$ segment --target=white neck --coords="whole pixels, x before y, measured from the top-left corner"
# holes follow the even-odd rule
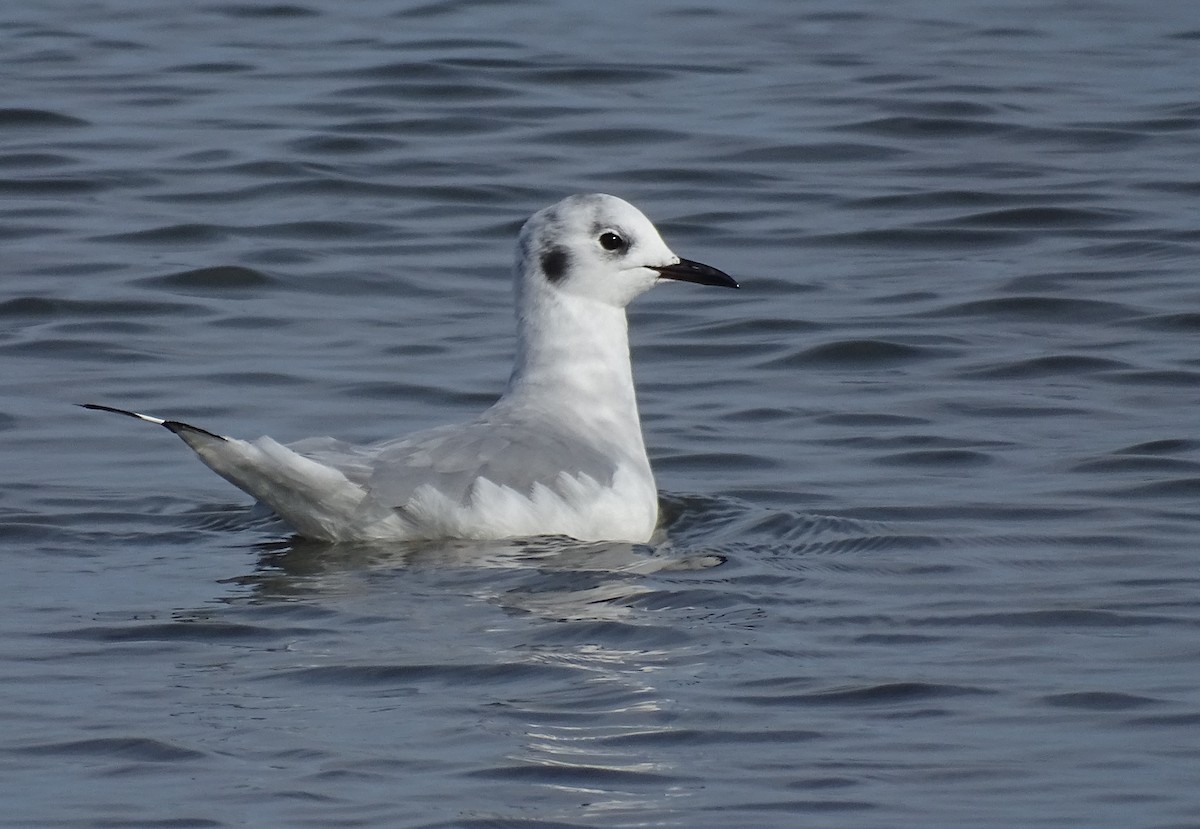
[[[518,356],[504,396],[509,399],[520,398],[541,406],[551,406],[562,415],[574,418],[583,428],[616,429],[627,441],[636,435],[637,448],[641,449],[642,441],[630,361],[625,310],[597,300],[548,292],[524,305],[518,324]]]

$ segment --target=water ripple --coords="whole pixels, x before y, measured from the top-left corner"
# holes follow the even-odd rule
[[[69,127],[81,127],[88,126],[89,122],[80,118],[48,110],[32,108],[0,108],[0,129],[39,128],[50,127],[54,128]]]
[[[1200,37],[1190,4],[1049,4],[1033,17],[1026,3],[721,7],[679,0],[626,8],[430,0],[408,5],[314,1],[179,6],[112,2],[25,4],[6,15],[0,169],[3,557],[0,800],[12,825],[494,827],[971,825],[1005,827],[1186,825],[1197,812],[1195,752],[1173,735],[1199,723],[1194,560],[1200,468],[1196,210],[1200,107],[1182,79]],[[645,207],[675,250],[737,274],[741,292],[653,291],[630,314],[640,407],[661,493],[662,528],[651,545],[575,544],[565,539],[338,547],[306,543],[199,466],[167,432],[91,417],[71,404],[90,398],[182,415],[241,436],[331,434],[365,442],[472,416],[502,388],[514,348],[510,302],[513,235],[526,215],[572,191],[609,190]]]
[[[202,759],[205,754],[164,741],[139,737],[100,738],[23,746],[16,750],[25,755],[88,756],[151,763],[171,763]]]

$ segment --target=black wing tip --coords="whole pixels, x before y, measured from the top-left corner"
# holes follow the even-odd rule
[[[197,433],[216,440],[223,441],[227,441],[226,437],[217,434],[199,427],[179,421],[169,420],[164,420],[161,425],[177,435],[183,432],[188,432]]]
[[[138,419],[144,419],[146,417],[135,412],[101,404],[89,403],[76,404],[82,408],[90,410],[101,411],[124,415]]]
[[[108,412],[123,415],[147,422],[162,426],[177,435],[183,432],[197,433],[216,440],[225,441],[225,437],[181,421],[160,419],[128,410],[101,404],[87,403],[75,405],[85,409]]]

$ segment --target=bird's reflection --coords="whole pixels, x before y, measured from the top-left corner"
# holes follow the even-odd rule
[[[356,588],[366,575],[406,569],[438,570],[454,574],[457,585],[470,585],[478,598],[552,619],[576,621],[620,618],[629,614],[631,602],[651,589],[641,578],[655,572],[706,569],[722,563],[718,555],[679,555],[663,531],[648,545],[619,542],[580,542],[564,537],[480,541],[450,540],[395,543],[327,543],[296,537],[257,545],[258,558],[255,572],[226,580],[249,588],[251,600],[293,599],[303,596],[340,594]],[[487,574],[500,569],[512,577],[500,580]]]
[[[345,620],[345,642],[359,642],[358,647],[308,651],[297,674],[312,682],[314,666],[331,670],[321,676],[359,676],[363,666],[391,670],[399,687],[435,684],[438,676],[457,677],[485,665],[478,692],[487,702],[476,709],[491,746],[470,772],[502,787],[512,779],[537,782],[550,812],[563,803],[562,820],[579,819],[579,800],[586,799],[585,813],[635,815],[661,807],[661,793],[648,797],[641,788],[687,788],[676,780],[672,720],[679,715],[669,689],[681,681],[694,681],[697,655],[677,619],[659,608],[676,591],[675,580],[722,563],[720,556],[678,550],[664,530],[648,544],[582,542],[556,537],[484,542],[450,541],[395,544],[329,544],[294,538],[258,545],[254,572],[229,580],[242,587],[230,603],[327,605]],[[379,620],[391,614],[386,607],[396,607],[396,622],[384,627],[405,633],[376,648]],[[372,621],[361,636],[351,633],[364,617]],[[410,663],[421,668],[415,675],[403,669]],[[480,604],[501,610],[479,614]]]

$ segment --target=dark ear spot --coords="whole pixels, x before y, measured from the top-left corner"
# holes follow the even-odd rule
[[[565,249],[554,247],[542,252],[540,262],[545,277],[552,283],[557,283],[563,279],[567,271],[569,263],[569,255]]]

